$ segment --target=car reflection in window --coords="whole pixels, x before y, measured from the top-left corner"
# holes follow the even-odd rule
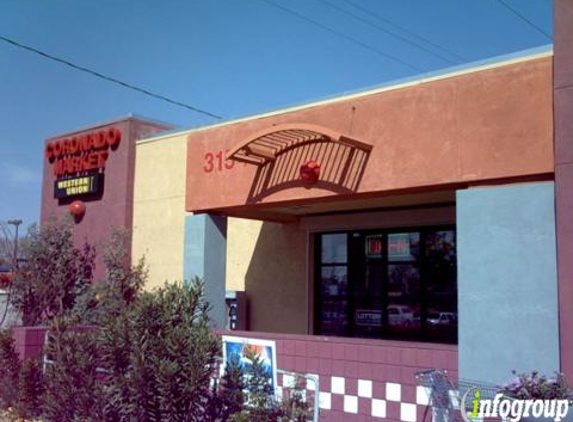
[[[405,328],[412,328],[415,324],[415,317],[414,313],[410,307],[405,305],[390,305],[387,307],[388,313],[388,322],[390,326],[397,326]]]
[[[434,326],[452,326],[457,325],[457,314],[450,312],[432,312],[428,314],[427,321],[429,325]]]

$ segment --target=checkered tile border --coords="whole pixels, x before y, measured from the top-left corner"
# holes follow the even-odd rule
[[[429,404],[429,389],[421,386],[405,386],[398,383],[389,382],[379,383],[384,386],[374,391],[374,381],[367,379],[347,379],[343,377],[333,376],[328,377],[311,374],[319,379],[319,406],[321,410],[343,412],[349,415],[356,414],[366,415],[376,419],[392,419],[407,422],[420,422],[420,416]],[[286,389],[294,388],[294,377],[287,375],[279,376],[279,386],[278,391],[279,395]],[[306,390],[305,394],[309,399],[313,400],[316,393],[316,387],[312,381],[307,380]],[[405,400],[404,389],[416,390],[414,400]],[[399,408],[399,415],[388,415],[388,407],[389,403]]]

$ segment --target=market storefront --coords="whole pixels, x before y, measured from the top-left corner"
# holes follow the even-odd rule
[[[96,126],[48,140],[44,180],[43,217],[65,214],[75,200],[85,201],[85,216],[77,220],[76,235],[97,239],[119,225],[133,228],[132,257],[146,256],[151,283],[202,277],[216,328],[228,329],[231,308],[235,335],[276,341],[278,368],[317,376],[320,382],[318,394],[323,419],[420,421],[428,401],[427,392],[416,383],[414,372],[435,367],[448,370],[451,376],[498,383],[507,380],[513,369],[549,372],[562,368],[568,345],[561,341],[559,321],[569,317],[558,296],[567,286],[557,280],[557,233],[564,234],[556,223],[556,200],[553,107],[553,51],[540,49],[429,77],[263,115],[182,132],[172,132],[144,138],[143,132],[155,133],[166,127],[136,120]],[[108,159],[78,163],[73,159],[76,146],[96,151],[99,131],[107,131],[110,139]],[[95,193],[81,191],[92,174],[102,183]],[[54,173],[57,151],[70,159]],[[116,130],[123,134],[118,146],[114,144]],[[79,164],[94,166],[92,170],[76,168]]]
[[[76,220],[76,238],[98,242],[119,226],[133,229],[132,257],[146,256],[151,288],[166,281],[202,277],[215,326],[222,331],[229,327],[229,309],[233,306],[235,335],[276,341],[278,368],[318,376],[322,420],[362,421],[366,420],[421,421],[429,398],[414,378],[415,371],[432,368],[447,369],[452,377],[499,383],[508,380],[512,370],[551,373],[558,369],[573,377],[572,330],[573,265],[570,258],[573,247],[572,206],[573,168],[571,113],[573,101],[571,7],[564,2],[555,2],[555,48],[539,48],[323,101],[186,131],[163,133],[169,126],[133,116],[47,139],[43,182],[42,221],[68,213],[77,201],[83,202],[83,215]],[[22,347],[29,343],[28,334],[21,334]]]
[[[446,368],[452,376],[501,383],[515,370],[535,368],[548,373],[560,367],[557,301],[551,51],[536,51],[457,71],[264,115],[138,142],[134,204],[134,250],[155,258],[147,240],[160,230],[163,251],[183,246],[179,270],[185,280],[200,275],[205,281],[213,319],[222,329],[228,322],[228,303],[235,303],[236,335],[276,340],[279,368],[319,376],[320,400],[324,420],[379,418],[414,422],[421,419],[427,398],[413,376],[418,369]],[[168,188],[162,184],[164,200],[153,197],[155,179],[167,165],[187,179]],[[163,213],[173,219],[168,225],[153,217]],[[527,348],[534,336],[539,347]],[[494,348],[491,344],[513,344],[506,348]]]

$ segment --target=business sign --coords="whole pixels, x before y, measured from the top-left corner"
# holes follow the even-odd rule
[[[98,173],[83,176],[60,180],[56,180],[54,183],[54,197],[58,199],[62,199],[71,197],[98,193],[103,180],[103,174]]]
[[[357,326],[378,327],[382,326],[382,310],[359,310],[361,309],[355,311],[355,323]]]
[[[368,236],[365,238],[366,244],[366,249],[365,253],[367,258],[378,258],[382,257],[383,249],[383,235],[374,235],[372,236]]]
[[[222,336],[223,346],[223,360],[224,364],[222,368],[223,374],[227,364],[233,362],[237,363],[241,368],[244,374],[248,377],[252,367],[255,358],[258,358],[267,377],[268,382],[276,392],[277,382],[276,343],[273,341],[248,338],[229,336]]]
[[[399,233],[395,234],[388,234],[388,258],[391,260],[409,260],[414,258],[411,252],[411,241],[409,233]]]
[[[97,193],[102,188],[103,180],[101,174],[106,166],[110,150],[114,152],[119,146],[122,135],[120,130],[115,128],[109,128],[82,135],[73,136],[56,141],[51,141],[46,144],[45,151],[45,157],[53,167],[53,173],[57,180],[54,186],[54,197],[60,199]]]
[[[106,130],[102,130],[89,134],[76,136],[57,141],[47,142],[45,150],[45,155],[49,162],[53,164],[54,175],[58,177],[72,175],[83,172],[105,168],[109,149],[115,150],[119,146],[121,139],[121,131],[115,128],[111,128]]]

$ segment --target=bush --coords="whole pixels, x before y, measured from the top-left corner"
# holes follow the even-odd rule
[[[234,422],[252,421],[263,422],[304,422],[311,418],[310,408],[304,399],[303,394],[306,384],[306,379],[299,376],[294,386],[288,393],[284,392],[282,400],[278,401],[275,397],[273,388],[269,381],[271,375],[263,364],[261,357],[253,352],[247,352],[245,357],[253,363],[248,366],[241,366],[239,362],[233,361],[227,363],[218,393],[225,411],[221,412],[212,420]]]
[[[8,409],[16,405],[18,399],[19,379],[19,374],[21,365],[11,330],[0,330],[0,409]]]
[[[77,298],[73,313],[79,323],[91,325],[105,325],[108,320],[115,319],[124,312],[136,301],[141,290],[148,278],[148,274],[144,258],[140,259],[136,265],[132,266],[126,258],[131,238],[128,231],[118,230],[113,233],[109,244],[105,249],[103,255],[103,261],[106,268],[106,276],[104,282],[94,284]]]
[[[45,376],[45,393],[43,399],[43,414],[48,420],[56,422],[63,421],[100,422],[104,421],[103,410],[105,401],[103,386],[98,379],[98,348],[95,332],[75,332],[60,324],[60,331],[52,333],[46,351],[52,363],[47,365]]]
[[[108,394],[106,413],[108,420],[149,422],[156,421],[174,422],[187,421],[203,421],[208,410],[210,394],[209,385],[216,366],[216,360],[220,349],[219,340],[212,334],[207,313],[208,306],[203,297],[203,287],[201,282],[195,280],[187,284],[168,284],[152,293],[144,292],[132,308],[102,328],[100,335],[100,350],[102,354],[102,364],[106,374],[106,390]]]
[[[22,365],[19,380],[19,393],[18,402],[16,406],[16,411],[19,417],[23,419],[35,418],[40,415],[42,408],[42,402],[44,391],[43,375],[40,363],[35,359],[26,359]]]
[[[549,377],[542,375],[537,371],[529,373],[517,374],[516,371],[513,371],[514,378],[508,383],[501,387],[500,392],[507,396],[525,400],[530,399],[540,399],[545,400],[562,399],[573,400],[573,393],[571,389],[568,385],[562,373],[555,373],[555,377]]]
[[[15,416],[21,419],[38,416],[41,408],[41,401],[44,389],[41,368],[37,360],[33,359],[27,359],[22,363],[16,350],[11,330],[4,330],[0,332],[0,410],[9,411],[11,415]]]

